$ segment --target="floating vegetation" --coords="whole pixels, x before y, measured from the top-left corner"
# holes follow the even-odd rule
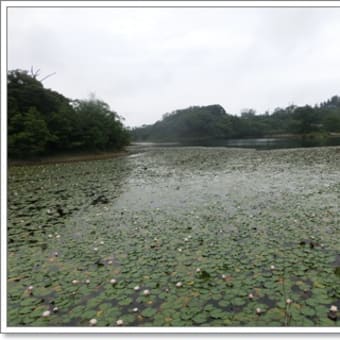
[[[215,148],[150,148],[140,156],[74,163],[9,168],[8,209],[8,326],[98,326],[102,327],[159,326],[339,326],[340,288],[339,202],[340,192],[340,154],[332,147],[322,148],[264,151]]]

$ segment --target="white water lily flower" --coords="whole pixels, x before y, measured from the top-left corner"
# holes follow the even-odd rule
[[[51,312],[48,310],[47,310],[42,313],[42,317],[46,317],[50,316]]]
[[[31,285],[26,289],[30,292],[32,292],[34,287]]]
[[[223,278],[221,279],[223,279],[227,278],[226,277],[225,273],[224,275],[223,273],[221,277]]]
[[[111,260],[109,260],[108,263],[110,265],[114,262]]]
[[[289,297],[286,301],[286,302],[288,305],[292,303],[292,301]]]
[[[73,284],[75,285],[79,283],[79,281],[77,280],[73,280],[72,283]]]
[[[336,313],[338,310],[337,306],[333,305],[330,307],[330,312],[332,312]]]
[[[188,242],[188,238],[184,238],[184,241],[187,242]]]
[[[139,287],[138,285],[134,287],[135,292],[136,291],[139,291],[140,289],[140,285]]]
[[[253,299],[254,297],[254,296],[251,292],[248,296],[249,299]]]
[[[201,270],[202,269],[198,268],[196,270],[197,273],[201,272]]]
[[[59,311],[59,308],[58,307],[54,307],[53,310],[54,314],[55,313]]]
[[[90,282],[89,278],[88,280],[87,278],[85,281],[86,284],[89,284]]]
[[[54,236],[52,234],[48,234],[48,238],[52,238]]]
[[[273,265],[271,265],[270,268],[271,270],[275,270],[275,266]]]
[[[97,320],[95,319],[91,319],[89,322],[90,326],[95,326],[97,324]]]
[[[125,322],[121,319],[120,319],[116,321],[117,326],[122,326],[124,323]]]
[[[115,279],[111,279],[110,281],[111,285],[112,283],[113,285],[117,283],[117,280]]]
[[[58,234],[56,236],[56,238],[60,239],[58,238],[62,237]]]
[[[258,314],[258,315],[262,313],[262,312],[261,308],[256,308],[256,314]]]
[[[54,255],[56,257],[58,257],[59,253],[58,255],[58,252],[54,252],[53,256]]]
[[[100,241],[100,244],[103,245],[104,243],[104,241]]]
[[[177,282],[176,285],[176,287],[182,287],[183,283],[182,285],[182,282]]]
[[[93,248],[94,251],[98,251],[98,248],[96,247]]]
[[[182,252],[182,249],[180,248],[177,249],[179,250],[177,251]]]
[[[143,294],[146,296],[150,295],[150,290],[147,289],[143,291]]]
[[[139,310],[136,306],[134,309],[133,307],[133,312],[138,312]]]

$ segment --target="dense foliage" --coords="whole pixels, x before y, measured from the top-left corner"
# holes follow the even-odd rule
[[[280,108],[275,109],[273,113],[256,114],[254,110],[246,110],[242,112],[241,116],[227,114],[221,105],[213,105],[201,107],[195,106],[164,115],[163,119],[152,125],[146,125],[132,130],[132,137],[134,140],[147,141],[171,141],[191,139],[218,138],[242,138],[272,136],[287,134],[296,134],[301,135],[331,133],[340,133],[340,97],[334,96],[330,100],[313,107],[307,105],[302,107],[290,106],[284,109]]]
[[[121,148],[129,142],[129,132],[124,128],[119,116],[104,102],[92,97],[87,100],[77,100],[73,101],[54,91],[44,88],[43,84],[33,76],[22,70],[12,70],[8,74],[8,143],[9,157],[27,157],[62,152],[112,150]]]
[[[182,110],[178,110],[170,114],[165,114],[162,120],[157,122],[153,125],[149,126],[144,126],[141,128],[133,130],[133,135],[139,139],[147,139],[151,138],[156,140],[167,139],[177,139],[183,137],[199,138],[203,136],[216,136],[220,137],[225,136],[228,132],[230,123],[224,109],[219,105],[210,105],[212,106],[202,107],[195,106]]]

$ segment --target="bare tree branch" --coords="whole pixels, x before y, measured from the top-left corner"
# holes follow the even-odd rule
[[[35,79],[36,79],[40,72],[40,69],[39,69],[35,71],[34,72],[34,68],[35,67],[31,66],[31,76]]]
[[[56,74],[56,72],[52,72],[54,73],[49,74],[38,81],[42,82],[48,78]]]

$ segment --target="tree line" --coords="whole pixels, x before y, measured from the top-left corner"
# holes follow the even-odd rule
[[[262,137],[286,135],[311,136],[317,136],[328,135],[334,133],[340,133],[340,96],[333,96],[332,98],[313,107],[309,105],[299,106],[291,105],[285,108],[277,108],[270,114],[267,112],[262,114],[258,114],[252,109],[244,110],[240,116],[228,114],[221,105],[195,106],[165,114],[162,119],[153,124],[135,128],[131,130],[132,139],[136,141],[177,141],[194,139],[217,138],[258,138]]]
[[[227,113],[221,105],[195,106],[165,114],[162,119],[153,124],[135,128],[130,130],[124,127],[121,117],[110,108],[108,104],[92,96],[85,100],[72,100],[55,91],[45,88],[35,75],[22,70],[13,70],[8,72],[7,78],[8,94],[8,153],[10,158],[28,158],[45,155],[74,152],[86,152],[118,150],[129,144],[130,139],[137,141],[173,141],[205,139],[252,138],[285,135],[297,135],[301,136],[318,135],[325,135],[333,133],[340,133],[340,96],[334,96],[328,100],[312,107],[308,105],[300,106],[291,105],[285,108],[277,108],[270,115],[268,111],[259,115],[252,109],[244,110],[240,116]]]
[[[9,158],[27,158],[49,154],[90,151],[110,151],[120,149],[129,144],[130,138],[129,131],[123,126],[122,119],[117,113],[111,110],[108,104],[92,96],[85,100],[72,100],[55,91],[45,88],[35,75],[23,70],[10,70],[7,75],[8,101],[8,152]]]

